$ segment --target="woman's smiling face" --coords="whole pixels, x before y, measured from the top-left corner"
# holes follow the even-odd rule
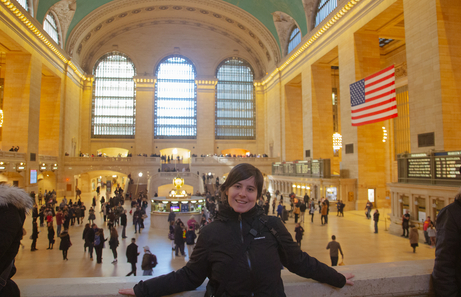
[[[256,203],[257,197],[257,189],[255,183],[255,177],[251,177],[240,181],[232,185],[226,192],[227,198],[228,196],[228,201],[229,205],[233,208],[235,212],[240,213],[244,213],[248,211],[254,207]]]

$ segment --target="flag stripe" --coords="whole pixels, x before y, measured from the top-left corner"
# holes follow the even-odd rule
[[[351,101],[351,119],[353,127],[377,122],[392,118],[397,117],[397,109],[395,89],[395,67],[392,65],[360,81],[354,83],[350,85]]]
[[[363,104],[352,107],[350,111],[355,112],[367,109],[373,106],[382,102],[388,102],[394,98],[395,101],[395,93],[391,93],[393,94],[387,94],[387,95],[372,101],[367,102]]]
[[[395,114],[391,114],[385,117],[381,118],[372,119],[367,121],[363,121],[357,122],[359,123],[353,121],[352,124],[352,126],[360,126],[362,125],[374,123],[394,118],[398,116],[397,113],[393,113]]]
[[[395,73],[394,69],[394,65],[391,66],[380,71],[372,75],[367,77],[366,79],[365,77],[365,80],[374,81],[373,79],[377,79],[375,78],[377,77],[388,71],[391,71],[391,69],[393,73]]]
[[[352,116],[352,119],[356,120],[372,116],[398,108],[396,106],[391,103],[388,103],[373,109],[368,110],[366,113],[361,113],[363,114],[358,113],[357,115]]]

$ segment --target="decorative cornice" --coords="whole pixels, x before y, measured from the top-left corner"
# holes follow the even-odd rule
[[[78,70],[78,68],[59,51],[41,32],[27,17],[27,16],[22,13],[21,10],[16,7],[11,1],[7,0],[0,0],[0,2],[8,8],[17,18],[19,20],[46,46],[64,63],[68,65],[82,80],[86,80],[86,76]]]
[[[337,13],[327,22],[306,42],[295,52],[279,67],[278,67],[261,83],[264,85],[271,81],[277,74],[289,65],[294,61],[308,48],[322,35],[326,32],[338,21],[345,15],[347,14],[349,10],[353,8],[357,3],[362,0],[351,0]]]
[[[259,77],[262,77],[265,72],[265,67],[261,63],[259,59],[259,55],[256,54],[256,50],[249,45],[243,40],[231,32],[219,27],[217,28],[211,24],[209,24],[202,22],[197,22],[196,20],[184,19],[178,19],[174,20],[168,19],[157,19],[153,21],[149,20],[145,23],[140,22],[135,23],[127,24],[116,31],[112,31],[112,34],[108,35],[104,39],[100,40],[96,47],[95,45],[92,51],[80,59],[86,62],[82,67],[89,72],[90,62],[93,61],[94,56],[99,49],[107,42],[112,38],[120,34],[126,33],[127,31],[139,29],[141,27],[153,26],[157,25],[166,24],[174,24],[198,27],[204,29],[212,31],[220,34],[226,37],[231,39],[245,48],[248,53],[253,57],[256,71],[256,68],[259,72]]]
[[[263,48],[269,61],[273,58],[274,62],[278,63],[281,56],[279,47],[275,38],[269,30],[257,19],[252,15],[244,10],[236,6],[226,2],[218,0],[176,0],[177,3],[183,2],[185,6],[179,5],[162,5],[152,6],[152,2],[158,2],[165,3],[161,0],[132,0],[134,1],[115,0],[97,9],[80,21],[78,27],[75,27],[69,35],[66,48],[70,54],[74,51],[76,43],[80,41],[79,48],[85,40],[90,38],[95,29],[100,30],[104,24],[112,23],[116,18],[120,17],[124,18],[130,14],[137,14],[156,10],[163,11],[167,10],[171,8],[177,11],[181,10],[190,12],[199,13],[201,20],[205,16],[213,17],[221,20],[227,24],[232,24],[245,31]],[[190,5],[202,5],[218,11],[224,11],[230,15],[237,16],[241,20],[249,24],[253,31],[246,27],[240,22],[215,12],[204,9],[193,7]],[[132,8],[144,3],[147,7],[139,8]],[[92,29],[88,33],[89,27],[96,23],[96,27]],[[123,7],[127,7],[125,12],[119,12]],[[107,19],[106,16],[115,13],[115,15]],[[106,20],[101,23],[101,18]]]
[[[197,88],[198,91],[207,91],[214,92],[216,88],[216,84],[218,83],[218,80],[214,78],[212,79],[205,80],[203,79],[196,79],[195,81]]]

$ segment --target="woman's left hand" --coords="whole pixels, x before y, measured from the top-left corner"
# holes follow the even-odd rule
[[[129,288],[131,289],[119,289],[119,294],[126,295],[130,295],[135,296],[135,294],[133,288]]]
[[[345,276],[346,280],[346,285],[352,285],[350,286],[354,285],[354,282],[351,280],[349,279],[356,277],[351,273],[341,273]]]

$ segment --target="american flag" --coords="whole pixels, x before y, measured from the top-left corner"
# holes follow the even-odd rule
[[[395,88],[395,69],[393,65],[357,82],[350,85],[351,105],[351,110],[352,126],[358,126],[377,122],[397,117],[397,110]]]

